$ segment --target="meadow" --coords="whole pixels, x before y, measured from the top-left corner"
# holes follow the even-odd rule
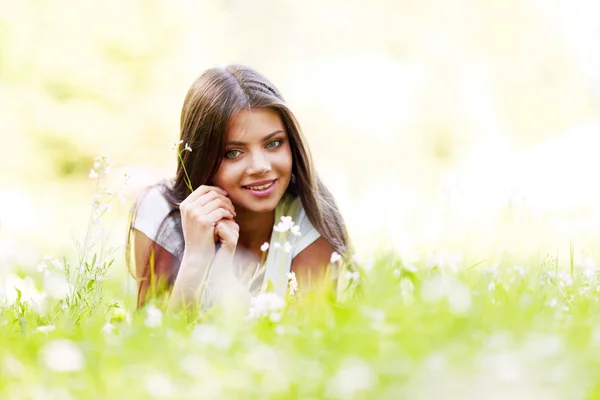
[[[283,299],[272,293],[256,295],[248,310],[214,308],[202,313],[167,313],[152,303],[137,311],[131,302],[134,282],[126,277],[124,262],[107,244],[102,221],[119,191],[105,191],[100,183],[109,171],[108,159],[98,158],[90,175],[97,187],[94,193],[87,232],[76,244],[76,256],[59,258],[46,255],[36,266],[14,265],[0,290],[0,399],[147,398],[243,398],[358,399],[362,398],[461,399],[591,399],[600,397],[596,353],[600,348],[599,269],[591,258],[577,260],[573,246],[567,264],[552,256],[520,258],[508,255],[484,262],[466,259],[459,254],[440,254],[406,260],[401,253],[379,252],[372,256],[356,255],[357,272],[341,272],[337,290],[325,287],[318,290],[290,292]]]

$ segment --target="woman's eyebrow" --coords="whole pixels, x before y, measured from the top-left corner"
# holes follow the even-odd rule
[[[284,132],[284,130],[283,130],[279,129],[281,130],[277,130],[263,137],[262,141],[265,141],[276,135],[276,134]],[[227,146],[232,145],[243,146],[247,144],[245,142],[237,141],[229,141],[231,142],[227,142]]]

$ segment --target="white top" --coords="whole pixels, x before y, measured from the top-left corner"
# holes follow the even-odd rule
[[[275,212],[275,224],[281,223],[281,217],[287,216],[292,217],[293,224],[299,227],[299,234],[296,235],[290,232],[277,232],[274,228],[271,236],[265,271],[261,288],[265,289],[269,281],[272,282],[274,291],[279,295],[285,295],[287,288],[288,276],[293,258],[317,239],[320,235],[312,225],[307,216],[300,198],[286,192],[276,207]],[[143,233],[162,247],[181,260],[183,254],[184,242],[180,218],[171,218],[165,219],[173,209],[163,195],[163,186],[157,186],[150,189],[141,200],[132,226]],[[158,238],[157,234],[163,220],[165,224]]]

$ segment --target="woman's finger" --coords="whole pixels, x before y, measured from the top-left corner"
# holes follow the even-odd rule
[[[235,214],[235,209],[231,200],[227,197],[213,190],[210,191],[193,202],[190,206],[193,207],[204,207],[212,201],[220,199],[224,202],[224,206],[227,205],[229,210]]]
[[[181,203],[180,207],[192,203],[200,197],[206,194],[211,191],[215,191],[222,194],[222,195],[227,196],[228,194],[226,191],[218,187],[206,185],[202,185],[195,190]]]
[[[214,227],[220,220],[225,219],[233,219],[234,217],[232,213],[228,210],[223,208],[218,208],[216,209],[204,216],[205,221],[212,224]]]
[[[236,216],[235,210],[231,202],[226,202],[224,198],[219,197],[209,202],[201,208],[201,212],[207,214],[219,208],[223,208],[227,210],[234,216]]]
[[[220,220],[215,226],[215,232],[216,236],[220,239],[222,246],[230,250],[235,250],[239,236],[238,232],[233,225],[237,225],[236,223],[230,220]]]

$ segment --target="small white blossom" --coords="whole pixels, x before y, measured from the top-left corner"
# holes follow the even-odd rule
[[[278,249],[281,247],[281,243],[279,242],[274,242],[273,244],[273,248]]]
[[[98,174],[96,171],[97,170],[91,169],[89,174],[89,178],[91,179],[95,179],[98,178],[99,175]]]
[[[184,151],[187,151],[192,152],[192,148],[190,147],[188,143],[185,143],[185,146]]]
[[[174,142],[171,147],[172,152],[173,151],[177,151],[179,150],[179,146],[183,143],[183,140],[179,140],[179,141]]]
[[[44,272],[47,268],[47,264],[44,262],[40,262],[36,267],[36,269],[40,272]]]
[[[292,247],[291,243],[290,243],[286,241],[284,244],[283,249],[285,253],[287,253],[291,252],[292,248]]]
[[[573,281],[569,273],[560,273],[559,276],[559,286],[562,287],[567,287],[572,285],[573,283]]]
[[[526,272],[522,266],[514,266],[513,268],[514,272],[515,272],[522,277],[524,277],[526,274]]]
[[[47,333],[53,332],[55,330],[55,326],[53,325],[47,325],[43,326],[39,326],[36,328],[36,332],[40,332]]]
[[[51,370],[57,372],[68,372],[77,371],[83,369],[85,362],[84,356],[81,351],[75,343],[69,340],[63,339],[57,339],[47,344],[41,351],[41,355],[47,367]]]
[[[547,304],[548,306],[552,308],[556,307],[556,306],[558,303],[557,299],[555,298],[551,299]]]
[[[415,273],[418,271],[418,267],[414,265],[411,264],[403,267],[404,269],[410,272]]]
[[[463,284],[457,279],[449,275],[447,276],[436,276],[423,282],[421,290],[421,295],[423,300],[429,303],[434,303],[446,298],[450,306],[452,312],[456,314],[464,314],[470,309],[471,303],[471,294],[469,288]]]
[[[302,235],[301,234],[300,231],[300,227],[296,225],[295,225],[291,227],[290,231],[293,235],[298,236]]]
[[[262,244],[260,248],[261,250],[261,252],[266,252],[269,248],[269,244],[270,243],[266,242]]]
[[[115,327],[112,323],[108,322],[102,327],[101,331],[105,334],[112,334],[115,329]]]
[[[336,263],[340,261],[341,261],[342,258],[341,255],[334,251],[331,255],[330,259],[330,263]]]
[[[285,305],[285,301],[283,298],[272,292],[262,292],[250,299],[251,305],[246,320],[249,320],[263,318],[267,318],[273,322],[280,322]]]
[[[282,216],[281,218],[281,222],[280,222],[276,225],[275,225],[273,229],[277,232],[284,233],[290,231],[294,225],[294,223],[291,216]]]
[[[192,332],[191,337],[196,342],[212,346],[219,349],[226,350],[230,348],[232,344],[232,340],[228,333],[220,329],[213,325],[206,323],[202,323],[195,326]]]
[[[346,279],[352,282],[356,282],[356,283],[360,281],[360,273],[357,271],[352,272],[348,271],[345,275]]]
[[[146,315],[145,324],[147,327],[154,328],[161,326],[162,324],[163,313],[159,309],[152,305],[150,305],[146,307]]]
[[[328,397],[337,398],[355,398],[369,389],[377,383],[377,377],[372,368],[369,364],[361,359],[353,357],[354,358],[348,358],[343,361],[335,375],[328,380],[326,388],[326,393]]]

